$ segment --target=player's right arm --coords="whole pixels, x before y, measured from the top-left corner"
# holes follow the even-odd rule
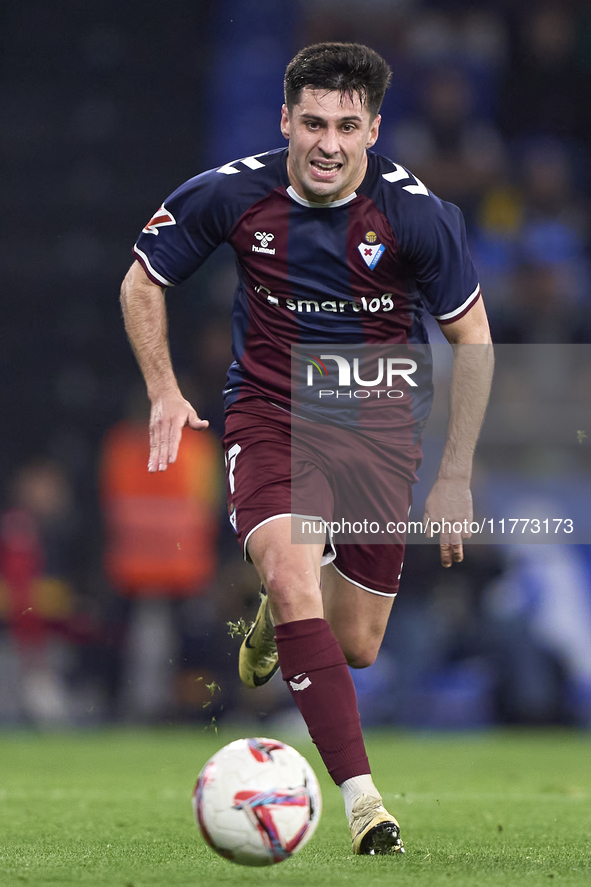
[[[176,460],[183,428],[187,425],[195,429],[205,429],[209,423],[200,419],[191,404],[182,396],[173,370],[168,339],[165,297],[165,290],[150,279],[139,262],[135,260],[124,279],[121,290],[121,302],[126,332],[145,380],[151,404],[149,472],[163,471]]]
[[[208,427],[181,394],[172,366],[168,341],[166,310],[164,295],[166,288],[178,285],[189,278],[218,246],[227,241],[235,224],[247,209],[283,182],[285,153],[282,149],[268,154],[244,158],[214,170],[209,170],[188,180],[169,196],[142,230],[134,247],[137,259],[126,276],[122,287],[121,300],[127,333],[145,379],[151,404],[149,471],[163,471],[176,457],[184,425],[199,429]],[[256,158],[264,156],[270,160],[262,162]]]

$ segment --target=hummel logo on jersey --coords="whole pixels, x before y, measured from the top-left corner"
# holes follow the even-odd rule
[[[289,681],[290,687],[295,691],[303,690],[311,685],[311,680],[304,674],[306,673],[302,673],[293,677],[295,678]]]
[[[266,233],[256,232],[254,237],[261,242],[261,246],[266,248],[270,242],[274,239],[274,235],[271,233]]]
[[[257,231],[254,236],[260,242],[261,246],[259,247],[255,245],[252,246],[252,251],[259,253],[263,253],[271,255],[275,255],[275,248],[272,249],[268,248],[269,243],[274,240],[274,233],[269,233]]]
[[[170,211],[168,211],[163,204],[157,212],[143,229],[143,233],[158,235],[159,233],[158,228],[172,225],[176,225],[176,220]]]
[[[379,261],[385,250],[385,246],[379,243],[373,244],[368,244],[367,242],[361,242],[358,246],[359,251],[364,261],[369,268],[373,270]]]

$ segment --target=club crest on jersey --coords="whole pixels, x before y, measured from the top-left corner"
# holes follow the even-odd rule
[[[363,242],[358,245],[358,249],[364,261],[369,268],[373,270],[379,261],[385,251],[385,247],[383,244],[371,242],[369,239],[371,234],[378,239],[374,232],[367,232],[365,239],[366,242]]]
[[[167,226],[176,225],[176,220],[170,211],[168,210],[162,205],[157,212],[143,229],[143,233],[158,235],[159,233],[158,228]]]
[[[269,248],[269,244],[274,240],[274,234],[270,233],[257,231],[253,236],[262,244],[259,246],[252,244],[252,252],[262,253],[270,255],[275,255],[275,248]]]

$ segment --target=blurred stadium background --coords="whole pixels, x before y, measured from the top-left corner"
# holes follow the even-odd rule
[[[236,673],[237,639],[231,639],[226,622],[253,617],[258,589],[253,570],[244,565],[225,516],[219,436],[222,429],[221,392],[230,355],[228,316],[233,292],[233,257],[222,249],[193,280],[169,295],[170,331],[175,367],[212,432],[167,484],[144,474],[146,401],[121,322],[117,295],[137,233],[176,185],[206,168],[282,145],[278,124],[284,66],[303,44],[324,40],[355,40],[381,51],[395,74],[385,104],[378,150],[412,169],[436,194],[462,207],[497,343],[586,346],[591,340],[590,252],[591,134],[591,12],[584,0],[495,0],[307,0],[129,1],[26,0],[3,7],[0,148],[3,164],[0,490],[0,726],[91,726],[114,722],[291,723],[292,705],[279,680],[253,695],[239,686]],[[355,674],[364,724],[467,729],[502,724],[591,726],[591,560],[587,545],[470,546],[465,562],[444,573],[432,546],[410,546],[402,584],[382,653],[372,669]],[[482,490],[509,490],[516,496],[551,488],[566,513],[588,480],[591,427],[582,425],[576,447],[548,455],[529,448],[517,457],[492,442],[476,481]],[[591,373],[577,380],[588,407]],[[147,514],[165,515],[166,534]]]

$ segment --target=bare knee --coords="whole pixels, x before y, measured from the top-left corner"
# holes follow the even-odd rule
[[[371,645],[366,646],[368,647],[347,649],[343,651],[348,664],[351,668],[358,669],[366,668],[372,665],[375,661],[377,657],[378,648],[373,649]]]
[[[299,576],[283,570],[270,570],[261,578],[268,594],[272,612],[276,624],[307,618],[323,617],[323,610],[322,599],[319,586],[302,582]]]
[[[272,613],[276,623],[282,623],[323,616],[323,605],[320,587],[320,564],[323,546],[319,544],[301,545],[291,545],[291,521],[289,517],[275,519],[257,528],[248,542],[248,552],[268,593]]]

